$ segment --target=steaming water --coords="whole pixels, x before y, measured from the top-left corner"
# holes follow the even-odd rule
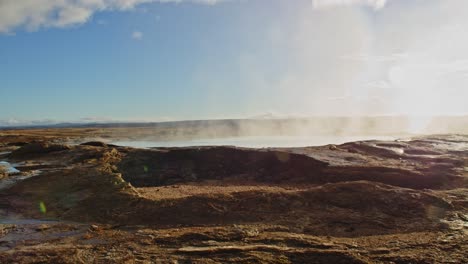
[[[14,167],[14,166],[18,166],[20,164],[13,164],[13,165],[6,161],[0,161],[0,166],[7,172],[8,176],[7,178],[1,179],[0,180],[0,190],[6,189],[16,184],[16,183],[29,178],[40,175],[41,171],[40,170],[36,170],[31,172],[27,174],[22,173],[22,172]]]
[[[252,148],[279,147],[297,147],[318,146],[330,144],[342,144],[348,142],[367,140],[394,140],[394,137],[384,136],[334,136],[293,137],[280,136],[274,137],[243,137],[227,138],[205,139],[188,140],[168,141],[117,141],[112,143],[116,145],[140,148],[163,147],[179,147],[202,146],[232,146]]]

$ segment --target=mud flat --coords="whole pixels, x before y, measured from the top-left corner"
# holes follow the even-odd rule
[[[403,141],[365,141],[317,147],[248,149],[235,147],[198,147],[141,149],[111,145],[96,141],[83,143],[96,135],[93,131],[76,133],[69,130],[46,130],[42,138],[40,131],[9,131],[0,137],[1,160],[16,165],[16,176],[4,171],[0,181],[40,173],[16,182],[0,191],[0,263],[303,263],[468,263],[468,137],[461,135],[442,135],[421,137]]]

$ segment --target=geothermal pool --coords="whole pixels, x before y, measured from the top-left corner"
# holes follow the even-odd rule
[[[348,142],[367,140],[393,140],[397,137],[383,136],[323,136],[301,137],[280,136],[270,137],[239,137],[227,138],[205,139],[186,140],[168,141],[142,141],[138,140],[128,141],[116,141],[111,143],[116,145],[140,148],[165,147],[180,147],[203,146],[233,146],[251,148],[283,147],[297,147],[318,146],[330,144],[342,144]]]
[[[0,161],[0,166],[4,168],[8,174],[20,173],[21,172],[14,167],[8,162],[4,161]]]

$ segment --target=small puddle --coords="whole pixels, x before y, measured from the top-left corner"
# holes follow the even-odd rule
[[[79,236],[86,232],[85,229],[72,227],[64,229],[57,225],[62,222],[51,220],[23,219],[8,218],[6,219],[0,219],[0,225],[5,225],[8,229],[8,225],[13,226],[12,230],[0,237],[0,252],[14,249],[19,244],[24,244],[24,241],[33,241],[36,243],[46,243],[50,241],[55,241],[62,238],[69,238]]]
[[[396,154],[403,155],[405,154],[404,149],[395,147],[387,147],[387,149],[388,149],[395,152]]]
[[[0,161],[0,167],[3,167],[8,174],[14,174],[19,173],[21,172],[14,167],[8,162],[4,161]]]
[[[7,172],[8,176],[5,178],[0,180],[0,190],[6,189],[12,186],[18,182],[41,174],[41,170],[37,170],[28,172],[22,172],[14,167],[13,165],[8,162],[4,161],[0,161],[0,167],[1,167]]]
[[[373,147],[381,149],[389,150],[399,155],[404,155],[405,153],[404,149],[401,147],[388,146],[384,146],[381,144],[372,144]]]

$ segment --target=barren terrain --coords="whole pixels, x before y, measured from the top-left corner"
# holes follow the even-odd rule
[[[458,135],[425,136],[408,140],[356,142],[318,147],[252,149],[232,147],[206,147],[139,149],[117,146],[100,142],[95,138],[119,139],[134,129],[112,128],[10,130],[0,131],[0,166],[0,263],[468,263],[468,136]],[[6,163],[18,170],[14,172]]]

